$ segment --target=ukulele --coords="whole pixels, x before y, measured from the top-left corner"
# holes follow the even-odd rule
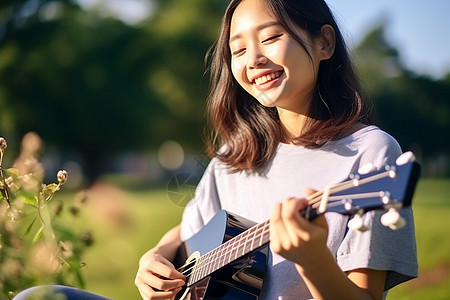
[[[186,276],[186,284],[175,298],[179,300],[222,299],[258,299],[261,290],[266,268],[269,251],[269,220],[259,224],[225,211],[221,210],[196,234],[181,245],[178,250],[174,263],[178,270]],[[384,210],[388,211],[381,217],[382,224],[394,230],[402,227],[405,223],[397,210],[410,205],[416,184],[420,176],[420,166],[416,161],[412,152],[406,152],[399,157],[394,165],[386,165],[382,170],[370,172],[362,171],[351,175],[344,181],[336,185],[317,192],[307,197],[308,206],[300,212],[308,221],[326,212],[334,212],[352,216],[347,227],[363,231],[367,230],[362,221],[361,215],[372,210]]]

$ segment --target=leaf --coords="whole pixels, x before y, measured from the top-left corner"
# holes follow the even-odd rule
[[[81,271],[82,263],[79,263],[80,268],[74,269],[74,271],[76,276],[77,282],[80,287],[82,289],[86,287],[86,283],[85,282]]]
[[[86,285],[86,283],[83,277],[82,270],[82,268],[86,266],[86,263],[83,261],[81,261],[77,258],[73,257],[65,261],[69,265],[69,269],[68,271],[74,276],[74,280],[76,281],[77,286],[83,289]]]
[[[42,220],[44,228],[43,234],[44,234],[46,239],[52,240],[55,238],[55,234],[53,230],[51,219],[51,215],[49,210],[48,207],[41,207],[40,210],[41,222]]]
[[[18,169],[14,168],[7,168],[9,169],[4,169],[4,172],[7,174],[11,176],[15,176],[16,178],[18,177],[20,173]]]
[[[50,183],[52,184],[45,185],[43,189],[43,192],[45,189],[45,191],[50,193],[54,193],[59,190],[59,185],[54,183]]]
[[[20,199],[23,203],[31,205],[35,207],[39,206],[38,205],[38,202],[36,197],[34,194],[27,192],[23,190],[20,190],[16,192],[16,197]]]
[[[34,224],[37,218],[34,218],[34,219],[27,228],[23,236],[24,236],[28,235],[31,231]]]
[[[35,243],[40,239],[43,237],[43,232],[45,227],[46,226],[42,225],[41,226],[38,230],[33,238],[32,242]]]
[[[56,192],[57,191],[60,189],[59,185],[52,183],[53,184],[43,185],[42,191],[40,192],[41,200],[46,201],[46,202],[50,200]]]

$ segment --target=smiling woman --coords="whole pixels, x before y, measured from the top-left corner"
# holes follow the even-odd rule
[[[331,12],[324,0],[231,0],[225,12],[219,36],[211,54],[211,86],[207,101],[207,113],[210,135],[206,145],[212,158],[197,188],[193,199],[185,206],[181,223],[168,231],[155,246],[141,257],[135,283],[143,299],[346,299],[383,299],[390,288],[418,276],[413,215],[410,205],[397,212],[402,206],[384,186],[357,195],[363,203],[378,202],[406,224],[401,231],[393,231],[401,222],[389,225],[374,208],[366,213],[348,194],[338,196],[332,187],[349,178],[350,187],[356,189],[362,184],[360,170],[383,170],[383,175],[393,179],[399,166],[396,162],[402,151],[394,138],[369,122],[370,116],[342,36]],[[225,229],[212,226],[228,215],[227,210],[231,216]],[[184,266],[179,266],[179,254],[194,253]],[[210,243],[223,239],[224,243],[214,248]],[[245,238],[237,239],[231,237],[243,231]],[[342,212],[332,210],[338,205],[346,207]],[[413,154],[407,154],[407,159],[413,161]],[[262,223],[245,231],[253,223]],[[239,253],[248,255],[238,260]]]
[[[381,225],[379,212],[371,212],[357,218],[365,229],[371,223],[371,230],[360,234],[349,218],[328,212],[312,221],[298,213],[310,205],[310,188],[321,189],[336,183],[368,164],[377,169],[394,162],[401,152],[399,145],[391,136],[369,123],[370,115],[340,31],[326,3],[320,0],[232,0],[225,13],[219,37],[212,51],[211,68],[211,89],[208,97],[207,112],[211,134],[207,144],[212,159],[197,189],[196,195],[186,207],[180,224],[163,236],[158,245],[142,256],[135,283],[144,299],[171,298],[181,291],[182,297],[199,293],[204,296],[261,299],[381,299],[390,288],[417,275],[414,228],[411,208],[405,208],[400,213],[407,221],[403,231],[393,231]],[[269,219],[270,247],[267,270],[262,287],[256,282],[240,296],[236,295],[249,275],[242,266],[228,277],[241,280],[224,279],[228,269],[224,269],[220,275],[197,282],[183,267],[177,270],[173,264],[177,249],[198,250],[206,255],[188,261],[187,269],[209,270],[201,258],[212,256],[220,247],[207,252],[204,244],[192,249],[191,242],[201,239],[198,234],[210,230],[209,220],[214,223],[223,215],[222,208],[256,222]],[[261,253],[256,251],[249,258],[248,269],[260,263]]]

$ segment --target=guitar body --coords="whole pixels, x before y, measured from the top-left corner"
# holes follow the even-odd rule
[[[235,260],[179,293],[176,299],[190,299],[194,300],[207,299],[258,299],[266,269],[268,256],[268,245],[266,244]],[[195,235],[184,243],[178,250],[177,256],[174,262],[175,266],[179,267],[189,261],[189,257],[195,253],[197,253],[193,256],[203,255],[216,248],[232,238],[240,234],[255,224],[247,219],[233,215],[226,211],[222,210],[213,217],[209,223],[205,226]],[[188,262],[184,268],[193,267]]]

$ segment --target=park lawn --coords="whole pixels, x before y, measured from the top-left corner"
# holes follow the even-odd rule
[[[125,191],[112,188],[109,194],[114,195],[106,202],[94,203],[98,200],[93,196],[86,210],[84,226],[94,231],[95,242],[94,246],[88,250],[85,256],[86,267],[84,271],[88,290],[92,291],[117,300],[141,299],[133,282],[140,256],[157,243],[162,234],[179,222],[183,208],[171,202],[165,189],[138,191]],[[447,196],[450,192],[450,179],[440,180],[424,179],[420,181],[413,200],[413,206],[415,214],[419,262],[419,278],[399,286],[390,291],[388,299],[450,299],[450,240],[447,230],[450,217],[450,201]]]
[[[85,225],[94,232],[95,243],[92,248],[87,250],[85,257],[86,266],[84,273],[87,284],[86,289],[117,300],[141,299],[134,283],[134,279],[138,266],[138,262],[141,255],[154,246],[165,232],[177,224],[181,218],[182,208],[171,203],[164,189],[141,192],[123,193],[122,198],[113,204],[118,210],[110,212],[107,216],[96,217],[98,210],[96,205],[89,204],[88,211],[89,216]]]
[[[419,278],[398,286],[389,293],[388,299],[402,300],[431,299],[435,300],[442,299],[450,299],[450,237],[448,231],[450,224],[450,183],[450,179],[424,179],[419,182],[413,201],[413,205],[415,217],[417,242],[418,248],[419,272]]]

